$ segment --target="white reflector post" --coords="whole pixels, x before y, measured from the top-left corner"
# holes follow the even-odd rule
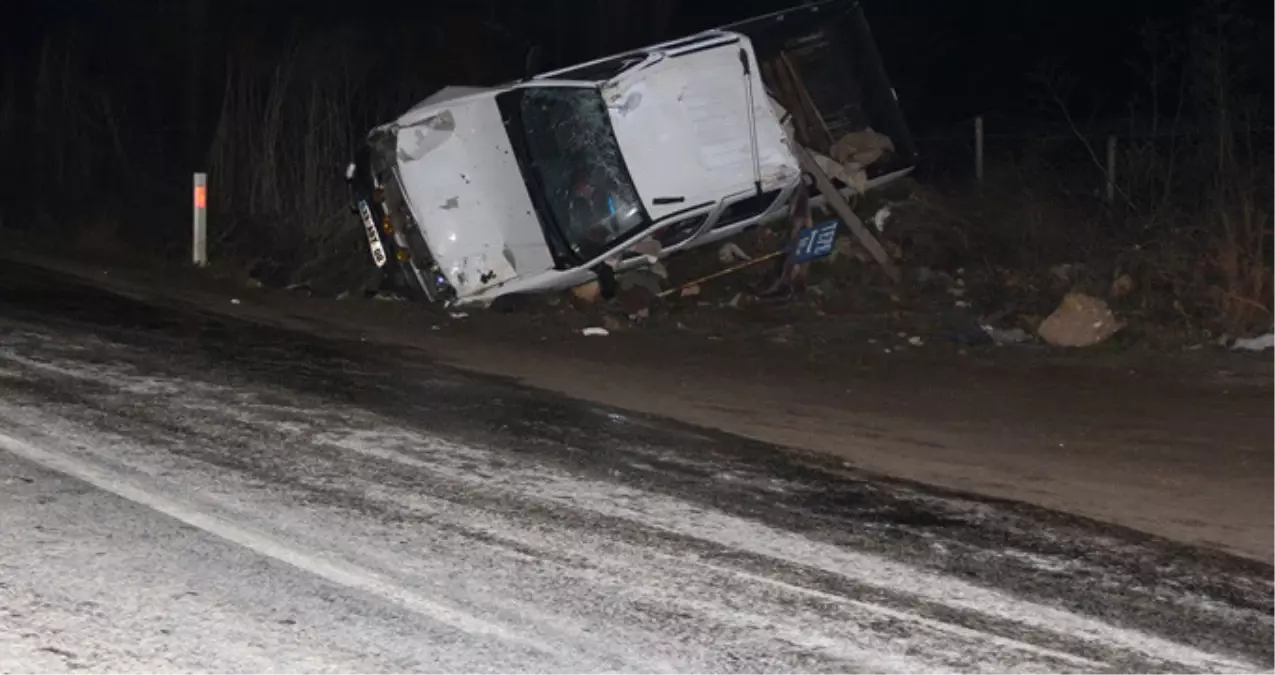
[[[207,265],[207,178],[206,173],[195,173],[193,185],[193,226],[192,259],[193,265],[201,267]]]

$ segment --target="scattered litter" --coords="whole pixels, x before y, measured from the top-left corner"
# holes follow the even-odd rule
[[[1062,347],[1085,347],[1098,344],[1108,339],[1123,328],[1124,324],[1117,319],[1105,301],[1080,293],[1068,293],[1063,299],[1059,307],[1041,323],[1036,332],[1047,344]]]
[[[436,331],[440,330],[440,326],[436,325],[432,325],[431,328],[432,331]]]
[[[582,334],[589,337],[596,336],[607,336],[611,333],[607,329],[600,327],[587,327],[582,330]]]
[[[1004,329],[997,328],[991,325],[984,324],[981,327],[994,344],[1001,345],[1005,345],[1020,344],[1031,340],[1031,336],[1027,332],[1020,328]]]
[[[233,298],[230,300],[231,304],[237,305],[242,304],[240,300],[236,298]]]
[[[1243,339],[1237,339],[1231,346],[1231,350],[1236,350],[1260,352],[1269,349],[1275,348],[1275,333],[1267,333],[1267,334],[1251,338]]]
[[[466,312],[450,312],[449,315],[452,319],[463,319],[469,316]]]
[[[874,214],[872,221],[879,232],[884,232],[884,229],[891,215],[891,210],[889,205],[885,205]]]
[[[969,302],[965,300],[958,299],[954,303],[954,307],[959,308],[968,308],[971,306]]]
[[[911,346],[919,347],[924,345],[924,340],[919,336],[913,336],[908,338],[908,342]]]
[[[720,247],[718,251],[718,260],[723,264],[731,264],[737,262],[745,262],[753,259],[734,242],[727,242]]]
[[[734,308],[738,308],[742,301],[743,296],[742,293],[736,293],[727,304],[728,307]]]
[[[347,291],[343,291],[336,296],[334,300],[341,301],[345,300],[350,297],[350,293],[347,289]]]
[[[958,279],[958,285],[953,287],[948,288],[948,292],[954,297],[959,298],[965,297],[966,289],[960,286],[961,282]]]

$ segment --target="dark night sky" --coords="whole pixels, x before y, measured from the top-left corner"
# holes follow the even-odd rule
[[[888,67],[915,130],[941,129],[983,112],[1007,120],[1044,117],[1043,93],[1033,76],[1051,64],[1076,79],[1072,102],[1084,116],[1123,115],[1131,90],[1145,81],[1129,65],[1139,54],[1138,30],[1151,22],[1169,31],[1200,23],[1205,0],[990,0],[862,0]],[[283,36],[318,27],[358,31],[369,37],[367,50],[387,50],[399,42],[376,40],[377,33],[422,37],[421,41],[455,38],[454,19],[444,16],[467,12],[478,25],[494,31],[496,48],[478,47],[478,51],[504,51],[497,58],[514,69],[526,43],[548,39],[555,21],[563,21],[552,7],[578,8],[605,4],[556,0],[528,1],[481,0],[447,4],[392,0],[377,3],[328,0],[206,0],[215,29]],[[146,50],[153,68],[163,69],[188,54],[184,30],[186,0],[5,0],[6,59],[11,67],[20,51],[30,56],[44,31],[75,29],[106,52]],[[793,4],[799,0],[672,0],[671,33],[683,33]],[[1233,0],[1229,4],[1252,21],[1252,80],[1247,86],[1269,97],[1272,75],[1271,0]],[[611,31],[613,51],[632,47],[650,39],[636,31]],[[596,45],[576,45],[563,55],[569,61],[600,55]],[[418,52],[412,57],[431,60],[428,51]],[[598,19],[577,15],[578,24]],[[112,70],[109,57],[100,68]]]

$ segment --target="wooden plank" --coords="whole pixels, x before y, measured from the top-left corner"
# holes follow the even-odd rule
[[[880,265],[888,277],[896,284],[902,282],[902,275],[879,242],[856,215],[847,201],[836,188],[832,181],[814,160],[808,149],[802,147],[796,149],[800,165],[803,171],[811,174],[815,179],[816,185],[825,198],[826,202],[847,226],[858,240]]]

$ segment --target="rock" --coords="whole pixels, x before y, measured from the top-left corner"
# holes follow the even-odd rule
[[[1135,290],[1136,286],[1131,276],[1127,274],[1122,274],[1112,281],[1109,292],[1109,296],[1114,299],[1122,298],[1127,296]]]
[[[596,303],[601,297],[601,288],[598,282],[595,280],[572,288],[571,292],[573,299],[573,304],[581,303],[587,305]]]
[[[1080,293],[1068,293],[1063,299],[1059,307],[1052,314],[1042,321],[1037,330],[1038,336],[1048,344],[1061,347],[1086,347],[1098,344],[1108,339],[1125,326],[1118,320],[1105,301]]]

